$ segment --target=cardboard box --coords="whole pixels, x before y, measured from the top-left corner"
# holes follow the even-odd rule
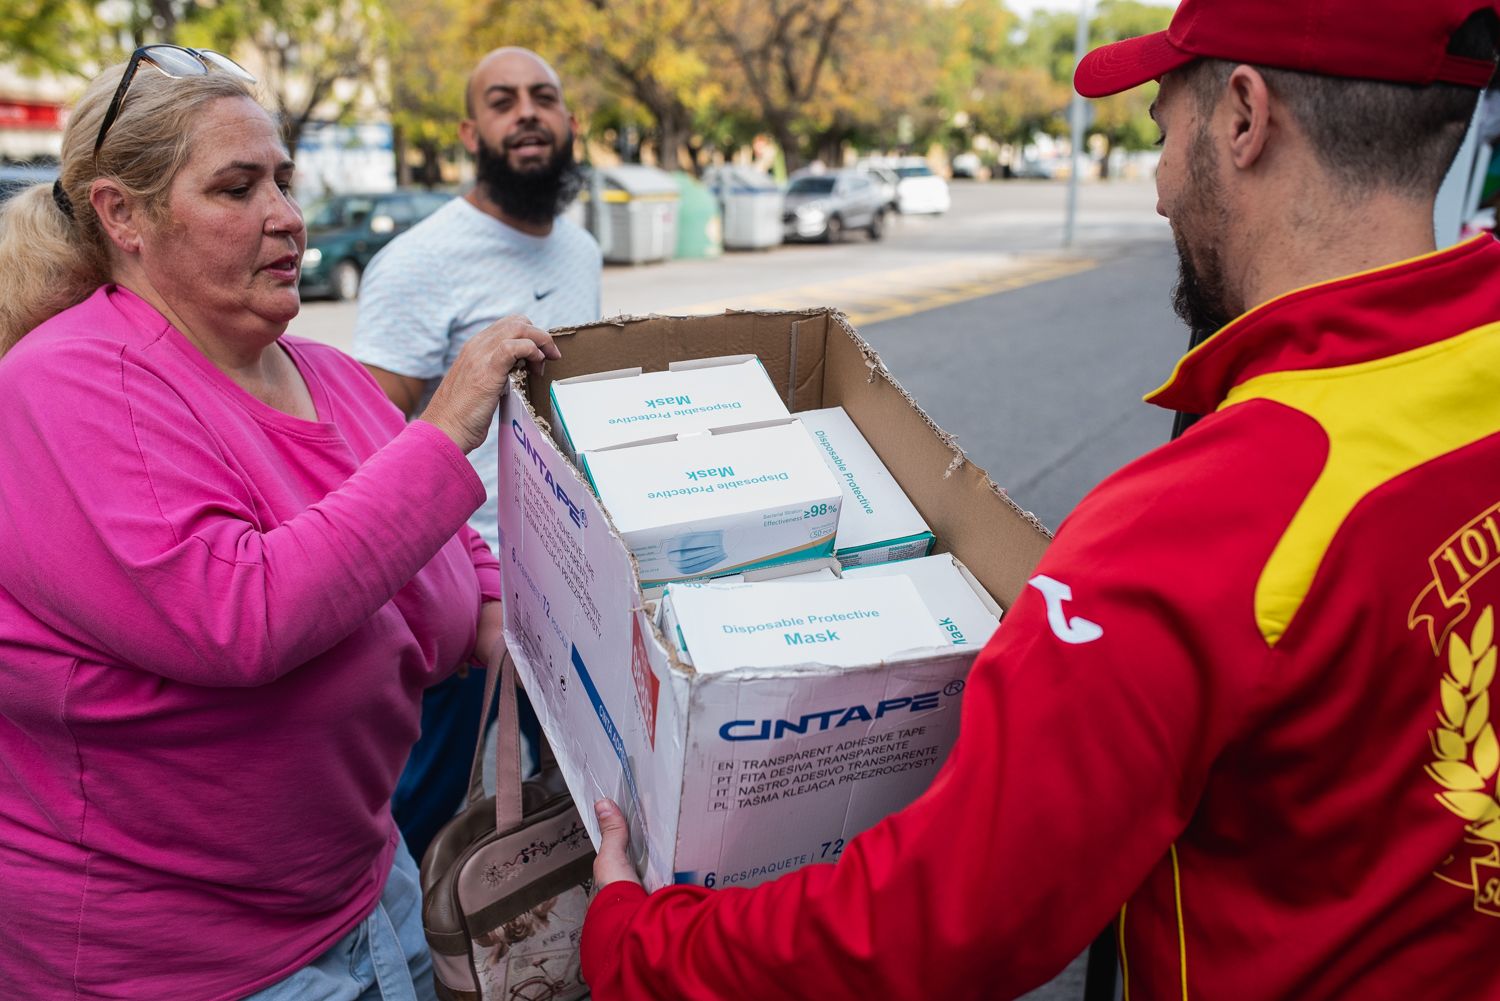
[[[892,563],[846,569],[843,577],[848,580],[864,580],[897,576],[906,577],[913,583],[925,606],[953,646],[984,647],[998,626],[1002,611],[955,557],[945,554]]]
[[[935,541],[931,530],[842,407],[835,407],[797,413],[829,471],[836,477],[844,495],[834,555],[847,568],[928,556]]]
[[[551,404],[562,444],[575,463],[582,453],[632,443],[731,426],[786,418],[790,415],[755,355],[738,355],[673,361],[666,371],[644,372],[638,367],[577,376],[550,384]]]
[[[642,587],[652,588],[674,581],[734,572],[825,556],[833,551],[842,492],[798,422],[788,417],[785,422],[697,434],[583,453],[583,471],[636,559]]]
[[[550,381],[635,366],[657,372],[673,361],[754,352],[791,411],[843,406],[937,536],[939,549],[954,551],[988,592],[1007,607],[1024,586],[1048,541],[1042,526],[1015,506],[892,379],[877,356],[835,311],[631,318],[552,332],[564,357],[548,363],[541,378],[518,381],[502,402],[499,500],[506,636],[520,673],[591,835],[598,834],[589,805],[602,795],[616,799],[629,817],[636,864],[649,888],[681,880],[715,886],[755,884],[801,865],[835,859],[848,839],[911,801],[928,786],[956,736],[964,680],[976,650],[950,646],[929,657],[835,669],[698,672],[675,657],[655,625],[628,549],[580,474],[550,437]]]

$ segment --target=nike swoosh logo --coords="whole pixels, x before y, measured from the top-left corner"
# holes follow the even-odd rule
[[[534,291],[535,299],[540,300],[544,299],[555,291],[556,291],[556,287],[555,287],[544,290],[538,290]]]

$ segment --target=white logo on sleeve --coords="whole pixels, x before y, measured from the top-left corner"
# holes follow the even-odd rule
[[[1063,608],[1063,603],[1072,599],[1071,587],[1046,575],[1037,575],[1027,582],[1042,594],[1046,602],[1048,622],[1053,633],[1063,642],[1071,644],[1083,644],[1099,639],[1103,633],[1102,627],[1096,623],[1080,617],[1067,617]]]

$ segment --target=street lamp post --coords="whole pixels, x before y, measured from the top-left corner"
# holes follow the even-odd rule
[[[1074,244],[1077,208],[1077,200],[1081,162],[1080,152],[1084,142],[1086,107],[1084,98],[1074,91],[1070,108],[1071,132],[1070,175],[1067,200],[1063,246],[1070,247]],[[1080,0],[1075,39],[1075,67],[1083,57],[1088,45],[1088,31],[1089,9],[1088,0]]]

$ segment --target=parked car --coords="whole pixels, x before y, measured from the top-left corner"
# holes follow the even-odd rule
[[[1027,179],[1054,179],[1058,174],[1056,161],[1026,157],[1011,165],[1011,177]]]
[[[893,211],[897,209],[897,189],[899,181],[899,177],[892,168],[884,164],[871,161],[862,161],[856,165],[856,169],[869,175],[877,184],[887,209]]]
[[[951,208],[951,198],[947,182],[933,172],[928,164],[919,158],[908,158],[899,162],[894,169],[898,177],[896,205],[901,214],[943,214]]]
[[[979,155],[972,152],[963,152],[953,157],[951,164],[952,177],[956,179],[979,179],[982,167],[982,163]]]
[[[314,203],[304,214],[308,232],[306,252],[303,257],[299,288],[305,298],[325,296],[340,300],[350,300],[356,297],[363,272],[373,256],[396,236],[430,214],[451,198],[452,194],[419,190],[400,190],[386,193],[335,195]]]
[[[787,189],[783,217],[784,233],[787,240],[819,240],[836,243],[849,230],[864,229],[873,240],[879,240],[883,234],[886,205],[878,186],[870,176],[857,170],[839,170],[825,173],[794,176]]]
[[[0,164],[0,203],[5,201],[29,187],[39,183],[52,183],[59,177],[57,166],[24,164]]]

